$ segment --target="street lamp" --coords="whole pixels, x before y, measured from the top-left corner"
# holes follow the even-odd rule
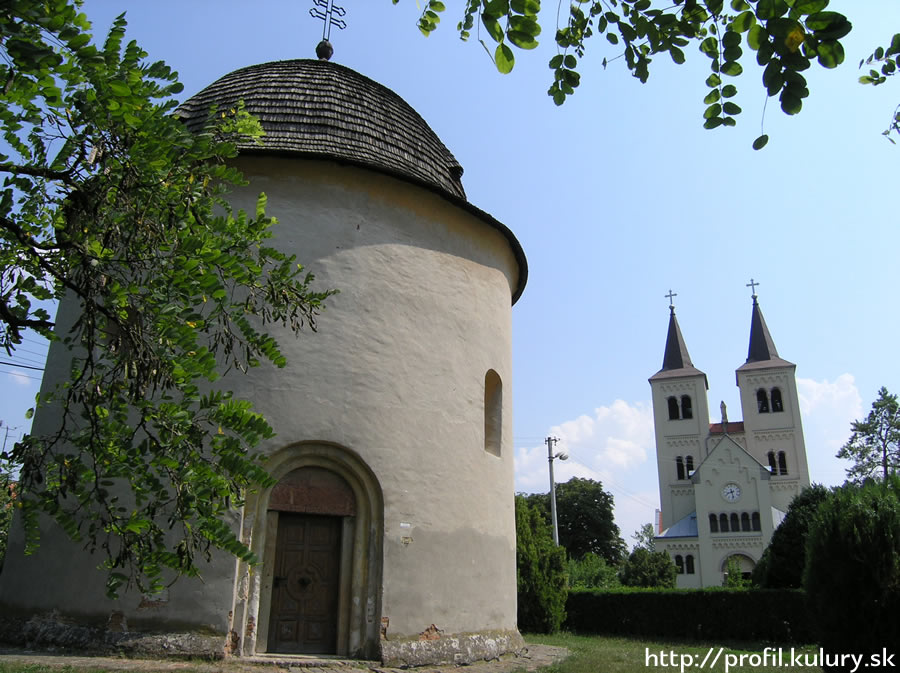
[[[550,496],[551,514],[553,530],[553,540],[555,545],[559,546],[558,525],[557,520],[556,501],[554,471],[554,467],[553,463],[554,459],[567,460],[569,455],[564,451],[553,452],[553,447],[560,439],[553,437],[549,437],[545,440],[548,447],[549,477],[550,475]]]

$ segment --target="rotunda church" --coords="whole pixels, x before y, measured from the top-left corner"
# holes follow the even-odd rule
[[[253,401],[279,434],[263,447],[275,486],[251,495],[234,522],[261,563],[252,567],[224,554],[216,555],[199,580],[182,579],[157,598],[125,593],[118,601],[107,600],[97,562],[59,534],[46,530],[38,555],[24,559],[15,534],[0,579],[0,608],[22,615],[54,614],[73,623],[106,624],[116,614],[132,633],[200,633],[220,651],[236,654],[325,654],[376,659],[395,664],[460,663],[513,651],[523,646],[516,625],[516,564],[512,431],[511,307],[523,292],[528,270],[520,243],[505,225],[467,201],[461,181],[462,167],[420,116],[395,93],[352,70],[324,60],[292,60],[251,66],[228,74],[183,104],[177,112],[189,128],[200,130],[212,108],[227,109],[241,101],[266,131],[261,144],[246,143],[235,162],[250,184],[232,195],[235,206],[253,213],[259,192],[268,196],[268,210],[278,217],[273,245],[297,257],[316,276],[315,287],[340,289],[318,320],[318,333],[278,339],[289,366],[283,369],[262,367],[228,381],[236,395]]]

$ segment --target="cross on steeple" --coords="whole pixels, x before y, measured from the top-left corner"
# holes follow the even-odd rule
[[[751,282],[745,285],[748,287],[751,287],[752,293],[752,297],[755,301],[757,297],[756,290],[755,292],[755,287],[759,285],[761,283],[755,282],[753,278],[751,278]]]
[[[674,293],[670,288],[668,294],[664,296],[669,299],[670,303],[670,310],[674,310],[674,305],[673,298],[678,295],[676,294],[678,293]]]
[[[347,13],[344,8],[334,4],[334,0],[312,0],[315,7],[309,10],[311,16],[315,18],[323,20],[324,24],[323,29],[323,40],[329,40],[331,27],[333,24],[340,29],[346,29],[346,22],[338,17],[342,17]]]

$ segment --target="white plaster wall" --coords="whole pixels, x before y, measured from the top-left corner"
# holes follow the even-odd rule
[[[433,624],[447,633],[516,628],[515,540],[512,430],[511,295],[518,282],[518,267],[508,241],[494,228],[431,192],[386,176],[329,162],[249,157],[239,162],[252,186],[235,194],[235,203],[252,214],[259,191],[267,192],[270,212],[279,216],[274,245],[291,252],[316,275],[316,287],[340,289],[318,321],[318,333],[307,332],[297,339],[273,329],[290,364],[282,370],[265,364],[247,376],[229,374],[226,385],[266,415],[279,435],[262,448],[270,452],[299,441],[334,442],[358,454],[373,471],[384,493],[382,615],[390,619],[389,635],[415,635]],[[101,620],[114,608],[134,619],[143,617],[225,633],[234,594],[235,561],[219,554],[204,572],[204,581],[181,581],[169,590],[166,604],[148,613],[134,594],[115,605],[103,598],[103,574],[94,570],[99,559],[82,554],[55,531],[46,534],[40,557],[16,558],[21,539],[13,538],[0,582],[0,602],[24,610],[52,608]],[[484,377],[489,368],[497,372],[502,382],[502,440],[500,457],[484,450]],[[68,371],[51,351],[47,380],[61,380]]]
[[[278,432],[269,449],[300,441],[334,442],[358,454],[374,473],[385,497],[382,614],[390,620],[389,635],[413,635],[434,624],[446,633],[515,628],[516,604],[511,385],[511,293],[518,280],[518,268],[508,241],[495,229],[430,192],[386,176],[326,162],[250,158],[240,164],[253,187],[244,193],[246,210],[252,210],[257,192],[267,192],[270,212],[279,214],[275,243],[294,252],[316,275],[316,287],[340,289],[320,318],[318,333],[280,340],[289,364],[285,371],[269,367],[232,383],[239,394],[253,399]],[[501,457],[484,450],[484,381],[487,370],[494,369],[502,380],[503,408]]]

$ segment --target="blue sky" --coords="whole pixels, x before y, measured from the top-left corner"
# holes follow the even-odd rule
[[[599,478],[615,495],[617,520],[625,538],[651,517],[658,501],[648,378],[661,366],[668,316],[666,293],[673,289],[680,324],[695,365],[708,374],[710,410],[725,400],[731,421],[740,415],[734,371],[746,358],[750,321],[750,277],[757,279],[759,300],[780,356],[796,364],[812,480],[831,485],[842,482],[844,466],[833,455],[849,436],[849,423],[865,414],[881,385],[900,392],[897,352],[900,313],[895,309],[900,235],[896,222],[896,173],[900,151],[881,136],[900,97],[893,82],[878,88],[857,85],[857,63],[900,28],[900,13],[894,0],[833,0],[829,8],[846,13],[855,29],[844,41],[848,60],[834,72],[815,67],[806,73],[812,93],[800,115],[788,118],[771,98],[764,122],[771,141],[761,153],[752,151],[750,144],[759,133],[765,96],[751,59],[736,82],[743,111],[736,128],[706,131],[700,126],[709,60],[690,46],[687,65],[675,66],[666,55],[655,59],[646,85],[630,77],[619,60],[600,66],[618,53],[602,39],[589,45],[578,93],[559,109],[547,96],[554,5],[544,2],[545,44],[532,52],[517,52],[517,66],[510,75],[500,76],[477,41],[459,42],[454,29],[463,2],[449,2],[441,28],[425,40],[414,26],[419,11],[415,0],[345,0],[347,30],[333,30],[334,59],[395,90],[424,117],[465,168],[463,180],[470,201],[508,225],[520,239],[529,261],[529,283],[514,310],[514,431],[518,491],[547,491],[546,435],[558,435],[572,458],[556,467],[559,481],[575,475]],[[155,59],[164,59],[180,73],[186,98],[234,68],[274,60],[312,56],[323,27],[309,16],[310,1],[169,1],[89,0],[83,8],[102,36],[115,16],[126,9],[130,35]],[[37,390],[39,372],[1,366],[0,416],[17,436],[27,428],[23,415]],[[15,361],[39,364],[45,347],[28,340]]]

